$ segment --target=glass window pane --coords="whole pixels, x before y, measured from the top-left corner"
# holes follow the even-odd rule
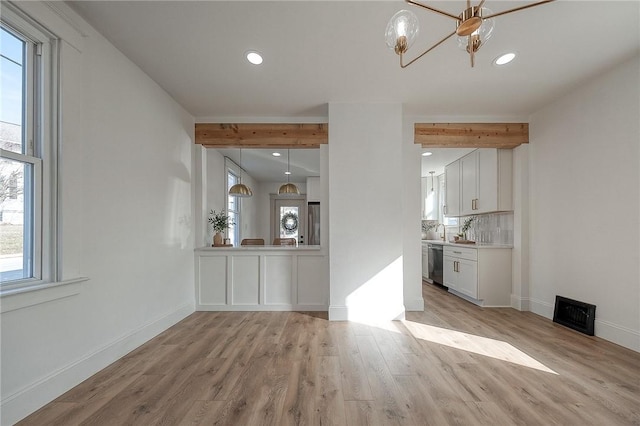
[[[0,91],[1,95],[0,106],[0,148],[17,153],[24,153],[23,140],[23,110],[25,89],[24,84],[24,59],[25,42],[21,40],[2,28],[0,43]]]
[[[32,216],[33,207],[30,201],[33,197],[32,191],[33,171],[33,166],[4,158],[0,160],[0,281],[4,282],[33,277],[33,223]]]
[[[280,238],[298,238],[299,224],[299,208],[294,206],[281,206],[280,209]]]
[[[238,246],[239,244],[239,240],[238,242],[239,236],[237,230],[237,213],[233,212],[228,212],[229,217],[230,219],[229,221],[230,225],[227,231],[227,238],[229,238],[234,246]]]

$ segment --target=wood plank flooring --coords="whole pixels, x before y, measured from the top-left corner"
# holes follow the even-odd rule
[[[19,423],[24,425],[413,425],[640,425],[640,354],[594,337],[584,336],[531,313],[505,309],[482,309],[427,283],[422,287],[426,305],[425,312],[408,312],[406,321],[375,324],[327,321],[325,313],[259,312],[197,312],[111,365]]]

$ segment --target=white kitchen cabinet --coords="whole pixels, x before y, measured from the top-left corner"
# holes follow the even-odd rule
[[[320,202],[320,177],[307,177],[306,185],[307,197],[307,202]]]
[[[429,249],[427,244],[423,242],[422,247],[422,278],[426,280],[430,280],[429,273]]]
[[[446,166],[445,167],[445,184],[444,182],[445,192],[444,215],[446,216],[453,217],[460,216],[460,161],[456,159],[456,161]]]
[[[444,285],[449,288],[450,292],[482,306],[510,306],[511,292],[511,248],[489,247],[473,248],[445,245],[444,250]]]
[[[475,214],[475,206],[477,197],[478,181],[478,150],[475,150],[460,159],[460,192],[461,196],[460,203],[460,216],[466,216]]]
[[[445,196],[447,205],[451,207],[446,209],[448,216],[466,216],[485,213],[513,210],[512,201],[512,150],[506,149],[481,148],[473,151],[445,167],[446,192]]]

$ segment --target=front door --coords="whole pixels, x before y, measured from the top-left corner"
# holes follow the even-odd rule
[[[295,238],[299,245],[305,244],[305,240],[304,235],[306,227],[306,202],[304,198],[297,198],[293,199],[289,198],[279,198],[274,200],[274,209],[272,213],[272,238]]]

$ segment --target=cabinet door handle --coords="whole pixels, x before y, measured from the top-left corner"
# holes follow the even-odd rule
[[[453,253],[458,254],[462,254],[462,252],[457,251],[453,251]]]
[[[443,205],[443,214],[447,214],[447,206],[445,205]]]

